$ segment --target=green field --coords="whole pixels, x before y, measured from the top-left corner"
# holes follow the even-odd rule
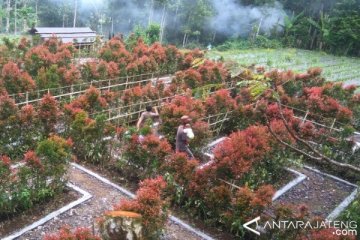
[[[218,59],[222,56],[225,60],[234,61],[242,65],[247,65],[255,64],[259,66],[265,66],[268,70],[274,68],[282,69],[284,70],[291,69],[297,72],[304,72],[310,67],[319,67],[323,68],[323,76],[329,81],[340,81],[345,83],[346,85],[353,84],[360,86],[360,58],[354,58],[330,55],[322,52],[318,52],[296,49],[251,49],[249,50],[231,50],[222,52],[214,50],[207,53],[207,57],[211,59]]]

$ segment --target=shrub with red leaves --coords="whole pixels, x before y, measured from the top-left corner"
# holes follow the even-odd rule
[[[2,75],[2,79],[0,82],[0,86],[3,86],[7,91],[7,92],[11,94],[16,93],[22,93],[28,91],[34,90],[36,86],[35,82],[34,81],[28,73],[20,70],[20,69],[16,63],[10,61],[6,64],[3,67],[1,77]]]
[[[223,89],[217,91],[208,97],[205,102],[205,109],[207,113],[207,115],[210,115],[233,111],[236,107],[236,102],[230,95],[230,94],[229,90]]]
[[[275,192],[274,188],[270,185],[264,185],[260,187],[255,191],[253,191],[247,187],[243,187],[237,190],[235,196],[232,200],[233,218],[236,219],[240,218],[243,222],[250,220],[255,216],[259,216],[267,206],[271,205],[272,201],[272,197]]]
[[[73,64],[71,64],[67,67],[62,67],[58,69],[58,73],[62,76],[62,85],[70,85],[79,83],[81,80],[81,73],[79,69]]]
[[[203,63],[203,64],[199,66],[198,70],[202,77],[202,83],[207,84],[224,83],[227,79],[229,75],[229,74],[228,70],[224,67],[222,63],[217,63],[213,61],[207,60]]]
[[[124,91],[121,98],[124,104],[125,105],[129,105],[134,104],[138,102],[143,99],[142,96],[143,96],[143,92],[141,87],[140,86],[136,86],[136,87],[131,88]]]
[[[165,53],[166,51],[166,66],[165,64],[166,73],[172,73],[176,72],[179,68],[181,63],[183,60],[183,56],[180,51],[176,47],[172,45],[168,45],[166,48]]]
[[[273,119],[270,123],[270,127],[271,129],[278,138],[285,142],[289,144],[293,144],[295,143],[295,139],[294,139],[286,128],[284,123],[282,120],[278,119]],[[283,147],[281,144],[280,147]],[[312,134],[311,136],[313,136]],[[276,142],[275,140],[274,142]]]
[[[58,103],[54,97],[49,94],[45,94],[40,103],[38,109],[38,114],[39,118],[43,124],[45,134],[49,136],[50,133],[55,131],[55,126],[61,113],[59,109]]]
[[[163,191],[166,187],[166,183],[161,176],[153,179],[147,179],[141,182],[140,183],[139,188],[136,193],[136,200],[123,200],[117,205],[114,208],[115,211],[130,211],[138,213],[142,215],[141,221],[143,226],[144,236],[148,239],[152,239],[158,237],[165,225],[168,216],[167,209],[167,204],[162,197]]]
[[[147,177],[152,176],[158,172],[160,165],[164,163],[167,156],[172,153],[171,145],[167,141],[166,139],[159,139],[157,135],[149,134],[151,135],[142,136],[141,138],[137,135],[133,135],[130,140],[126,142],[123,148],[123,153],[128,165],[136,168],[141,170],[141,177]]]
[[[26,53],[25,58],[25,66],[26,68],[32,76],[35,76],[38,71],[41,67],[47,68],[54,64],[58,65],[59,67],[68,66],[71,62],[73,54],[75,51],[75,49],[71,43],[67,44],[60,42],[57,38],[53,37],[46,41],[41,45],[32,48]]]
[[[4,124],[5,122],[3,121],[9,120],[10,117],[16,117],[18,114],[18,109],[15,103],[15,102],[12,98],[11,99],[7,93],[3,93],[5,94],[0,94],[0,125]]]
[[[106,117],[103,115],[98,116],[94,119],[89,118],[87,113],[83,111],[80,111],[70,118],[69,124],[70,128],[69,135],[74,141],[73,152],[79,159],[90,162],[94,164],[104,163],[110,160],[111,150],[109,149],[110,141],[107,137],[111,137],[115,134],[115,129],[110,123],[106,121]]]
[[[202,76],[196,69],[190,68],[189,69],[182,71],[177,72],[174,79],[173,79],[172,83],[182,87],[183,89],[189,88],[193,89],[199,87],[203,85],[202,80]]]
[[[101,94],[100,90],[92,86],[90,88],[86,90],[84,94],[79,96],[78,98],[74,100],[70,103],[65,105],[65,107],[66,113],[70,114],[73,117],[78,113],[82,111],[83,110],[91,114],[91,113],[95,112],[100,111],[109,105],[107,101]]]
[[[5,154],[13,158],[18,157],[22,155],[22,153],[19,154],[18,148],[14,151],[13,143],[15,139],[19,139],[21,134],[21,129],[19,126],[19,110],[14,101],[7,93],[1,94],[0,92],[0,151],[1,154]]]
[[[161,170],[162,171],[171,174],[176,184],[177,184],[184,187],[188,185],[192,178],[195,172],[196,167],[200,164],[197,160],[188,160],[187,154],[183,153],[175,153],[166,158],[166,159],[164,163],[162,163]]]
[[[160,116],[163,122],[160,126],[160,132],[165,135],[171,144],[174,145],[175,143],[175,138],[178,126],[180,126],[181,122],[180,118],[184,115],[188,115],[192,119],[191,126],[193,130],[195,135],[194,139],[190,141],[190,146],[195,152],[198,151],[201,146],[204,146],[211,136],[209,125],[201,120],[205,115],[204,107],[201,101],[192,98],[188,96],[177,96],[172,99],[171,103],[164,105],[161,109]]]
[[[101,58],[108,62],[114,61],[113,62],[117,63],[118,66],[121,72],[124,72],[125,68],[129,63],[131,59],[131,53],[128,52],[124,44],[120,39],[116,38],[113,38],[107,42],[102,48],[99,52]]]
[[[245,130],[236,132],[230,135],[230,137],[217,146],[214,151],[217,176],[223,179],[239,179],[252,168],[253,164],[262,160],[265,156],[267,152],[271,150],[270,143],[270,137],[267,128],[262,126],[251,126]]]
[[[40,159],[36,154],[34,151],[29,151],[24,154],[24,160],[27,166],[28,166],[34,169],[44,170],[44,166],[42,164]]]
[[[193,62],[196,58],[203,58],[204,56],[204,52],[203,52],[199,49],[195,49],[191,51],[185,53],[182,65],[181,67],[183,67],[180,69],[186,69],[190,68]]]
[[[43,240],[100,240],[101,238],[97,236],[93,235],[91,230],[87,228],[76,228],[76,229],[72,231],[69,227],[62,227],[59,231],[59,232],[51,234],[48,234],[44,236]]]

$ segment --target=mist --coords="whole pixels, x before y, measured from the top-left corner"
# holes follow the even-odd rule
[[[127,34],[131,32],[137,24],[147,28],[150,18],[152,23],[160,23],[163,14],[163,10],[161,5],[151,8],[151,0],[138,1],[122,0],[78,0],[77,18],[77,22],[76,26],[80,27],[85,26],[89,26],[100,33],[106,35],[109,33],[120,33]],[[281,25],[283,25],[286,14],[281,3],[277,2],[273,4],[258,6],[244,5],[235,0],[209,0],[214,13],[204,24],[203,29],[210,29],[214,32],[227,37],[247,37],[255,29],[260,25],[259,34],[269,35],[276,27],[276,31],[282,31]],[[182,33],[182,28],[181,24],[173,24],[173,13],[167,12],[166,31],[169,33],[175,32]],[[70,8],[74,8],[75,4],[75,0],[50,0],[59,4],[67,4]],[[72,25],[71,19],[69,19],[71,24]]]
[[[274,28],[278,27],[276,31],[281,31],[281,27],[279,28],[279,24],[283,25],[286,14],[282,5],[278,1],[271,5],[255,6],[248,6],[242,5],[232,0],[212,0],[212,4],[216,10],[216,15],[211,19],[210,23],[213,29],[224,35],[232,37],[247,37],[252,31],[253,27],[258,27],[260,24],[260,33],[267,35],[269,35]]]

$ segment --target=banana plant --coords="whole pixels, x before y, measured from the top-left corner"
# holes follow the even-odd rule
[[[294,26],[297,21],[303,16],[304,16],[304,12],[301,12],[301,13],[295,16],[294,15],[290,17],[286,15],[284,19],[284,24],[279,24],[284,30],[285,36],[289,35],[290,32]]]
[[[193,89],[192,92],[193,96],[198,99],[206,99],[212,93],[215,91],[222,89],[223,89],[223,84],[209,84],[207,85]]]
[[[191,66],[193,68],[197,68],[203,64],[204,64],[205,60],[205,58],[196,58],[192,61]]]
[[[320,51],[323,47],[323,42],[329,37],[330,33],[330,28],[329,30],[331,20],[328,14],[323,14],[325,13],[321,12],[319,22],[314,21],[313,19],[309,17],[307,20],[313,27],[319,31],[320,35]]]
[[[241,88],[242,87],[248,87],[250,91],[250,95],[254,98],[257,98],[261,96],[265,91],[271,87],[270,82],[269,82],[265,80],[262,81],[258,80],[250,80],[248,81],[241,81],[237,83],[237,86]]]

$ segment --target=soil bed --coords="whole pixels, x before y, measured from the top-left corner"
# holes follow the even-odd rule
[[[230,234],[215,226],[210,226],[205,224],[203,220],[197,218],[191,215],[190,210],[185,210],[180,207],[175,207],[171,209],[173,214],[196,228],[208,234],[216,239],[221,240],[226,240],[237,239],[234,235]],[[121,173],[113,167],[103,167],[87,163],[82,163],[80,164],[97,173],[115,183],[121,186],[134,193],[135,193],[138,187],[137,183],[133,180],[122,177]],[[294,174],[284,169],[281,175],[283,177],[274,183],[270,183],[278,190],[279,189],[297,177]]]
[[[44,217],[54,211],[80,198],[81,194],[69,188],[66,188],[63,193],[58,194],[53,198],[46,202],[39,203],[32,207],[32,208],[12,216],[7,219],[0,219],[0,237],[4,237],[9,235],[14,232],[23,228]]]
[[[320,217],[325,218],[347,197],[353,192],[355,188],[346,184],[306,169],[296,169],[300,172],[306,175],[308,177],[303,182],[299,184],[295,187],[291,189],[274,202],[274,206],[279,205],[287,204],[298,205],[305,204],[309,209],[310,214],[315,217],[316,216]]]

